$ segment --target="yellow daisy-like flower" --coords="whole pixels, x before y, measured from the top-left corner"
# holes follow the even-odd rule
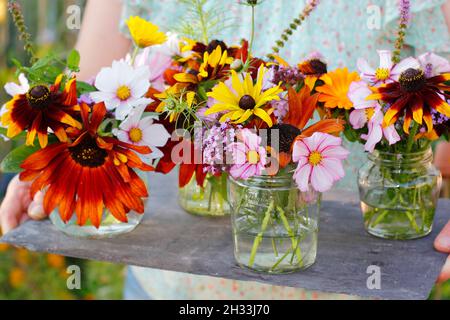
[[[126,22],[132,37],[137,46],[141,48],[144,48],[164,43],[167,39],[165,33],[159,31],[157,26],[137,16],[131,16]]]
[[[325,84],[316,88],[316,91],[320,93],[319,100],[320,102],[324,102],[326,108],[338,108],[347,110],[352,108],[353,104],[348,95],[351,83],[360,80],[359,75],[355,72],[349,73],[348,68],[342,69],[337,69],[322,76],[321,79]]]
[[[232,87],[234,92],[223,83],[221,82],[207,95],[219,102],[205,112],[205,116],[217,113],[226,112],[221,118],[219,122],[224,122],[229,119],[237,124],[245,122],[253,115],[258,117],[264,121],[270,127],[274,126],[272,120],[268,113],[262,108],[269,102],[275,100],[280,100],[279,94],[283,91],[279,85],[265,91],[262,90],[264,74],[268,71],[263,65],[258,69],[258,78],[256,84],[254,84],[250,74],[247,74],[243,80],[238,75],[233,69],[232,72]]]
[[[192,83],[196,84],[206,79],[211,80],[219,78],[226,75],[227,70],[225,66],[229,65],[233,62],[233,58],[228,56],[228,54],[226,50],[222,52],[221,46],[217,46],[217,48],[210,53],[206,52],[204,54],[203,61],[199,68],[198,72],[196,75],[189,73],[180,73],[175,75],[174,77],[178,82],[187,83]]]

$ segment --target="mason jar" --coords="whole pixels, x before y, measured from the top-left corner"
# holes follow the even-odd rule
[[[222,217],[230,214],[230,207],[227,194],[227,175],[223,173],[220,177],[208,175],[204,182],[203,186],[199,186],[194,176],[188,184],[184,187],[179,189],[179,193],[178,200],[181,207],[187,212],[194,215],[209,217]]]
[[[107,238],[111,238],[131,232],[141,223],[144,215],[133,211],[130,211],[127,215],[128,221],[125,223],[118,220],[105,208],[103,212],[100,228],[96,228],[89,220],[85,225],[81,226],[77,225],[77,218],[75,212],[71,218],[66,224],[61,218],[58,209],[55,209],[50,216],[50,220],[57,229],[67,235],[78,238],[100,239]],[[145,184],[148,191],[148,177],[146,172],[137,171],[136,172]],[[144,205],[145,207],[149,198],[143,198]]]
[[[321,194],[315,191],[305,192],[300,192],[293,181],[292,173],[276,176],[259,176],[244,180],[229,179],[229,197],[232,214],[232,228],[234,243],[234,255],[239,266],[259,272],[278,274],[290,273],[311,267],[316,260],[319,217]]]
[[[362,213],[365,227],[368,233],[380,238],[404,240],[420,238],[429,234],[432,230],[436,207],[438,201],[442,180],[441,174],[433,164],[433,151],[429,148],[423,151],[412,153],[392,153],[376,151],[368,156],[369,161],[359,170],[358,181]]]

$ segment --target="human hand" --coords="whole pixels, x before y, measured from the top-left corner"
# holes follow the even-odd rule
[[[31,183],[20,181],[18,175],[12,179],[9,185],[4,199],[0,207],[0,225],[2,233],[5,234],[18,226],[22,223],[30,218],[34,220],[43,220],[46,216],[43,209],[43,196],[42,192],[38,192],[32,200],[30,196],[30,189]]]
[[[436,249],[437,250],[441,252],[450,254],[450,220],[436,239],[434,244]],[[449,256],[442,270],[437,282],[440,283],[444,282],[450,279],[450,256]]]

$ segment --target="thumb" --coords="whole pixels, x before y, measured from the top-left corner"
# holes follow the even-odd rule
[[[437,250],[444,253],[450,253],[450,220],[435,240],[434,245],[436,249]]]

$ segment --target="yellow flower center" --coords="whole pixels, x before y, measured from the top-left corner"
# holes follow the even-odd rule
[[[254,165],[258,163],[260,159],[260,157],[257,151],[252,150],[247,153],[247,160],[250,164]]]
[[[116,94],[118,98],[122,101],[124,101],[131,97],[131,91],[129,87],[124,85],[121,85],[117,90]]]
[[[385,68],[378,68],[375,73],[376,78],[381,81],[387,80],[390,76],[390,70],[389,70]]]
[[[141,129],[139,128],[132,128],[129,133],[129,137],[132,142],[137,143],[141,141],[142,139],[143,134]]]
[[[375,112],[374,108],[369,108],[365,109],[366,116],[368,120],[372,119],[373,116]]]
[[[322,161],[323,157],[321,153],[317,151],[313,151],[310,155],[308,160],[311,165],[314,166],[315,166],[319,165]]]

